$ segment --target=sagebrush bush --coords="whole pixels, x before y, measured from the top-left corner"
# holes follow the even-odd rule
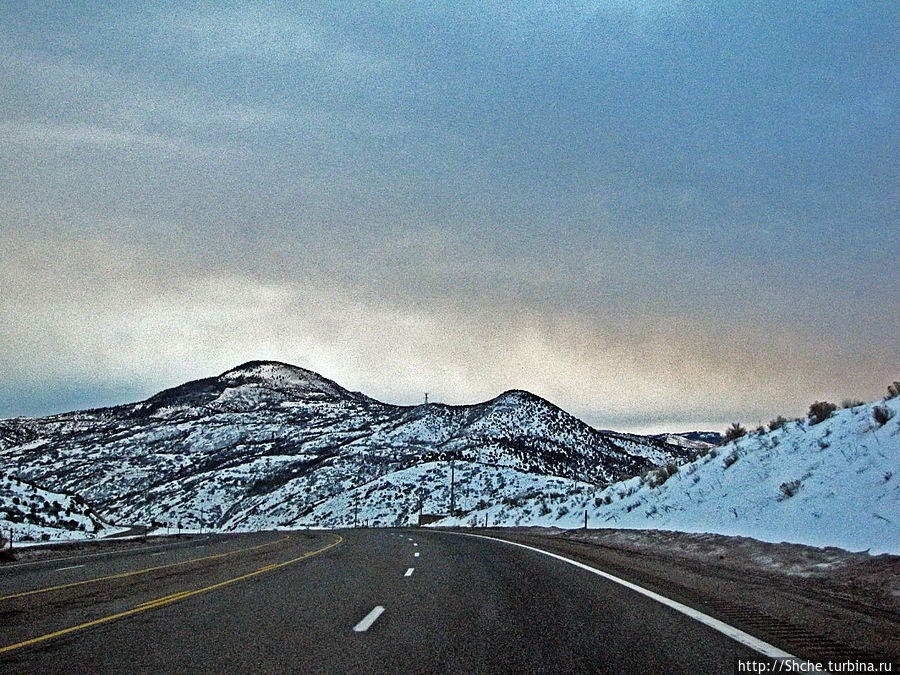
[[[784,417],[780,415],[774,419],[770,421],[768,426],[771,431],[774,431],[782,427],[790,421]]]
[[[844,409],[849,409],[857,407],[864,405],[864,402],[858,399],[845,399],[840,406]]]
[[[748,430],[735,421],[725,432],[724,437],[726,442],[734,441],[746,435],[747,431]]]
[[[739,459],[739,455],[737,451],[733,451],[727,456],[723,460],[723,464],[724,468],[728,468],[732,465]]]
[[[887,397],[888,399],[900,396],[900,381],[895,381],[887,387],[888,395]]]
[[[792,497],[797,491],[801,485],[800,479],[796,480],[785,482],[780,485],[780,489],[782,493],[782,499]]]
[[[678,467],[674,462],[670,462],[663,466],[659,467],[652,471],[645,482],[652,488],[657,487],[663,484],[673,475],[678,472]]]
[[[886,423],[893,417],[894,413],[891,409],[885,406],[875,406],[872,411],[873,419],[878,426],[882,426]]]
[[[822,422],[829,418],[836,410],[837,406],[832,403],[824,401],[817,401],[809,406],[808,414],[811,424],[817,424]]]

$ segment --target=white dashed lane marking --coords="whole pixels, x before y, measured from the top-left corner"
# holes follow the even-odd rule
[[[384,611],[384,606],[377,606],[367,614],[353,629],[356,632],[366,632]]]

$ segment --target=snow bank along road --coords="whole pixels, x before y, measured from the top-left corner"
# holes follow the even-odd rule
[[[336,532],[275,532],[199,538],[184,542],[0,568],[0,669],[11,672],[619,672],[733,673],[737,658],[759,660],[762,652],[776,648],[694,616],[601,575],[530,548],[448,532],[412,530],[353,530]]]

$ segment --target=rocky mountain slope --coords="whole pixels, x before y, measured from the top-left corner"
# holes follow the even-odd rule
[[[597,431],[536,395],[512,390],[484,403],[466,406],[431,404],[409,407],[390,405],[349,390],[311,371],[275,362],[250,362],[219,375],[179,385],[139,403],[41,418],[0,421],[0,469],[50,489],[79,494],[115,520],[236,529],[276,526],[345,524],[354,517],[384,524],[406,524],[420,512],[448,513],[450,502],[450,460],[454,465],[454,503],[459,508],[473,508],[485,494],[495,501],[521,499],[523,492],[582,488],[611,482],[661,464],[682,461],[691,450],[659,439]]]
[[[9,539],[12,529],[15,542],[43,541],[105,536],[116,531],[105,521],[81,497],[48,491],[10,475],[0,475],[0,538]]]

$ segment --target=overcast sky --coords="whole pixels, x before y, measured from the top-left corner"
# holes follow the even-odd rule
[[[604,0],[589,2],[194,3],[0,2],[0,417],[32,416],[138,400],[186,380],[217,374],[250,359],[272,358],[312,369],[346,386],[392,403],[477,402],[512,388],[529,389],[598,427],[637,431],[723,429],[732,420],[755,426],[779,414],[802,415],[813,400],[876,399],[900,373],[900,190],[898,136],[899,2]]]

